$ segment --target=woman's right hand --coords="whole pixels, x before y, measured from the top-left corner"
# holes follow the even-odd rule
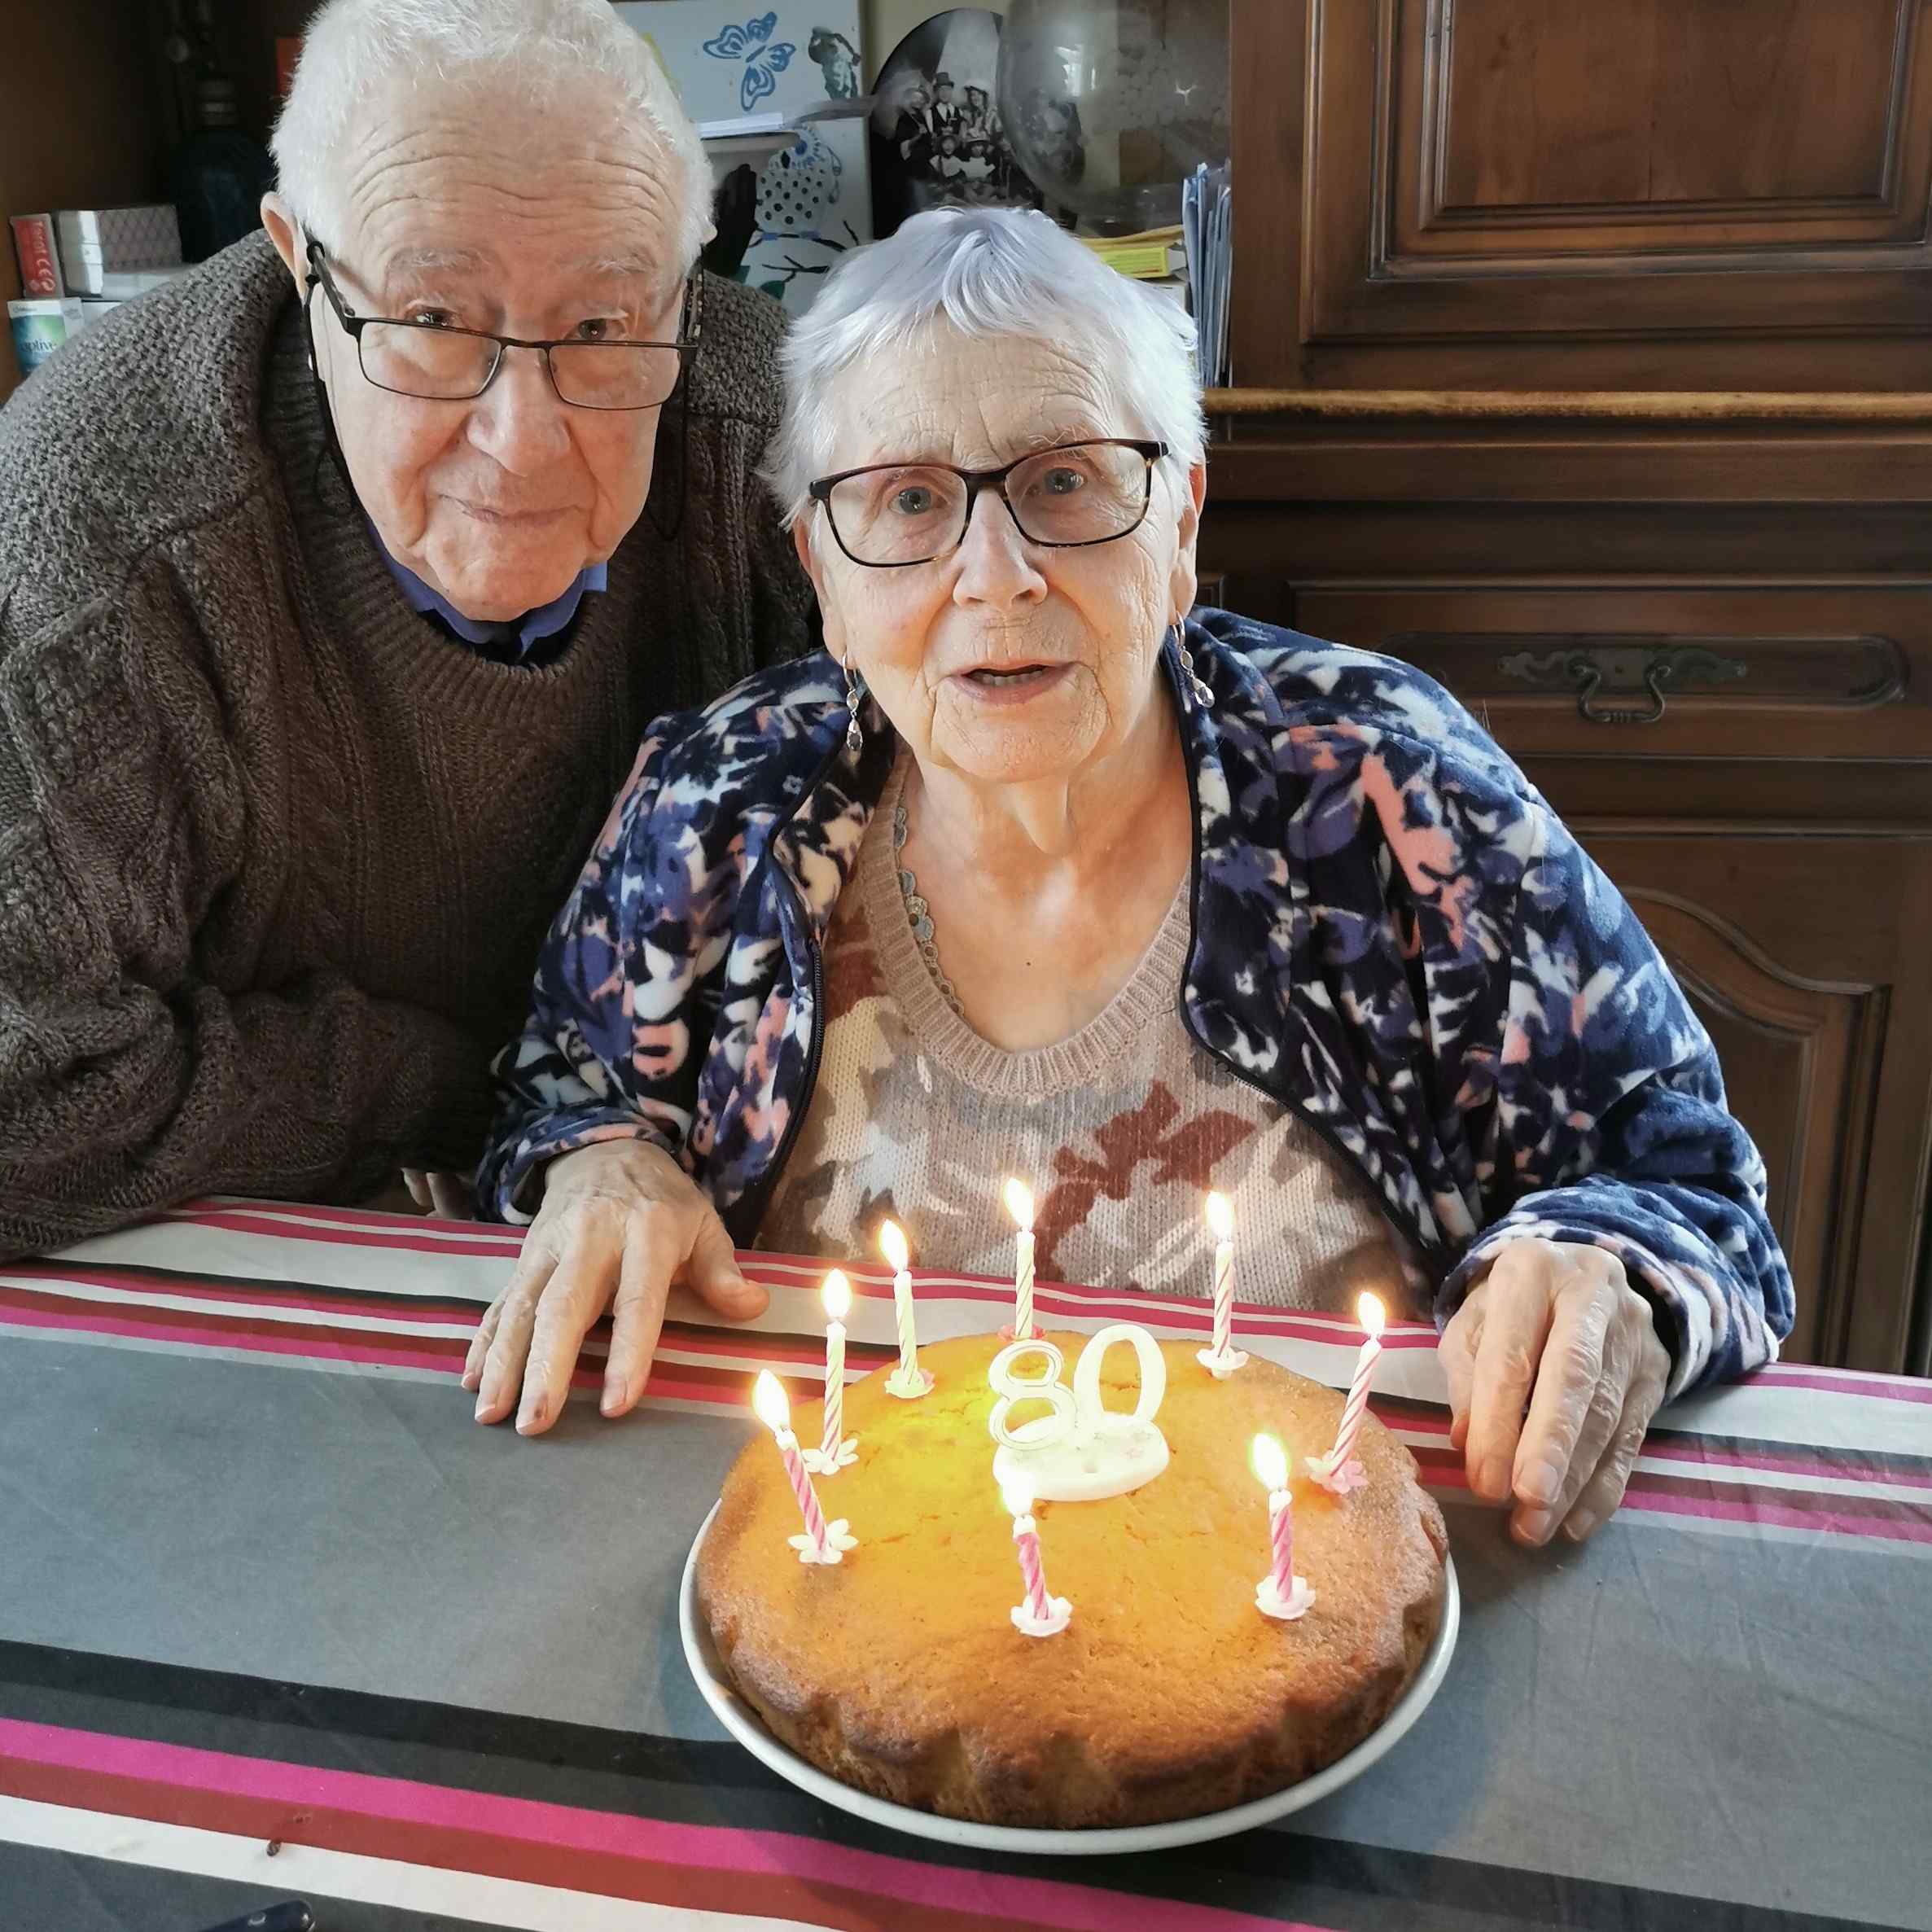
[[[541,1434],[561,1413],[581,1344],[590,1327],[614,1302],[612,1332],[600,1404],[607,1417],[624,1415],[641,1400],[661,1329],[668,1288],[681,1280],[727,1319],[747,1320],[763,1312],[769,1297],[739,1272],[730,1239],[711,1203],[668,1154],[655,1146],[629,1140],[596,1143],[554,1159],[545,1169],[543,1196],[510,1284],[485,1312],[467,1355],[462,1385],[477,1392],[476,1420],[495,1423],[515,1409],[519,1434]]]

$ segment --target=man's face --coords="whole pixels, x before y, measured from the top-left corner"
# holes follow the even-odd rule
[[[662,156],[596,92],[536,115],[512,98],[401,95],[374,110],[348,146],[345,230],[327,258],[344,301],[360,315],[419,319],[524,339],[674,339],[680,316],[683,280],[673,246],[679,224]],[[640,515],[650,484],[659,409],[606,411],[568,405],[559,398],[537,352],[509,349],[487,392],[470,401],[423,401],[380,390],[362,376],[356,347],[319,292],[310,306],[317,357],[355,490],[388,550],[466,616],[482,622],[513,618],[556,598],[587,565],[609,557]]]

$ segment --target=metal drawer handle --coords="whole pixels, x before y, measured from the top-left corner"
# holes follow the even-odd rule
[[[1497,660],[1501,675],[1532,683],[1547,684],[1566,678],[1577,691],[1579,716],[1591,723],[1611,725],[1654,724],[1663,717],[1667,707],[1666,687],[1742,679],[1748,673],[1748,664],[1699,646],[1675,646],[1645,650],[1611,646],[1532,654],[1525,651]],[[1597,694],[1613,676],[1622,690],[1638,681],[1650,701],[1644,707],[1598,704]]]

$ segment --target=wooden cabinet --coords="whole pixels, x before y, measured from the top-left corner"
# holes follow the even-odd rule
[[[1733,1106],[1760,1144],[1799,1299],[1788,1358],[1932,1373],[1927,1224],[1932,1159],[1932,0],[1627,0],[1592,9],[1558,0],[1234,0],[1237,388],[1213,396],[1204,598],[1415,661],[1457,692],[1526,769],[1636,907],[1716,1040]]]

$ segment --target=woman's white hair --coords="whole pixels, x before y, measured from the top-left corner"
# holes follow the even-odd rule
[[[544,112],[589,85],[607,90],[617,112],[634,120],[663,152],[678,218],[679,271],[689,270],[711,230],[712,175],[699,137],[647,41],[623,23],[607,0],[326,0],[305,30],[300,62],[272,142],[282,195],[304,232],[330,246],[340,246],[344,223],[343,154],[359,115],[374,94],[392,87],[482,90],[511,85],[523,92],[532,112]]]
[[[854,250],[830,272],[808,311],[794,321],[779,353],[785,388],[782,415],[763,471],[790,524],[806,511],[811,480],[830,471],[840,425],[832,388],[843,373],[945,327],[968,337],[1004,337],[1049,343],[1069,350],[1106,376],[1116,400],[1131,415],[1116,433],[1141,433],[1165,441],[1183,469],[1201,460],[1206,435],[1193,357],[1194,325],[1178,306],[1119,274],[1044,214],[1027,209],[935,209],[909,217],[892,238]]]

